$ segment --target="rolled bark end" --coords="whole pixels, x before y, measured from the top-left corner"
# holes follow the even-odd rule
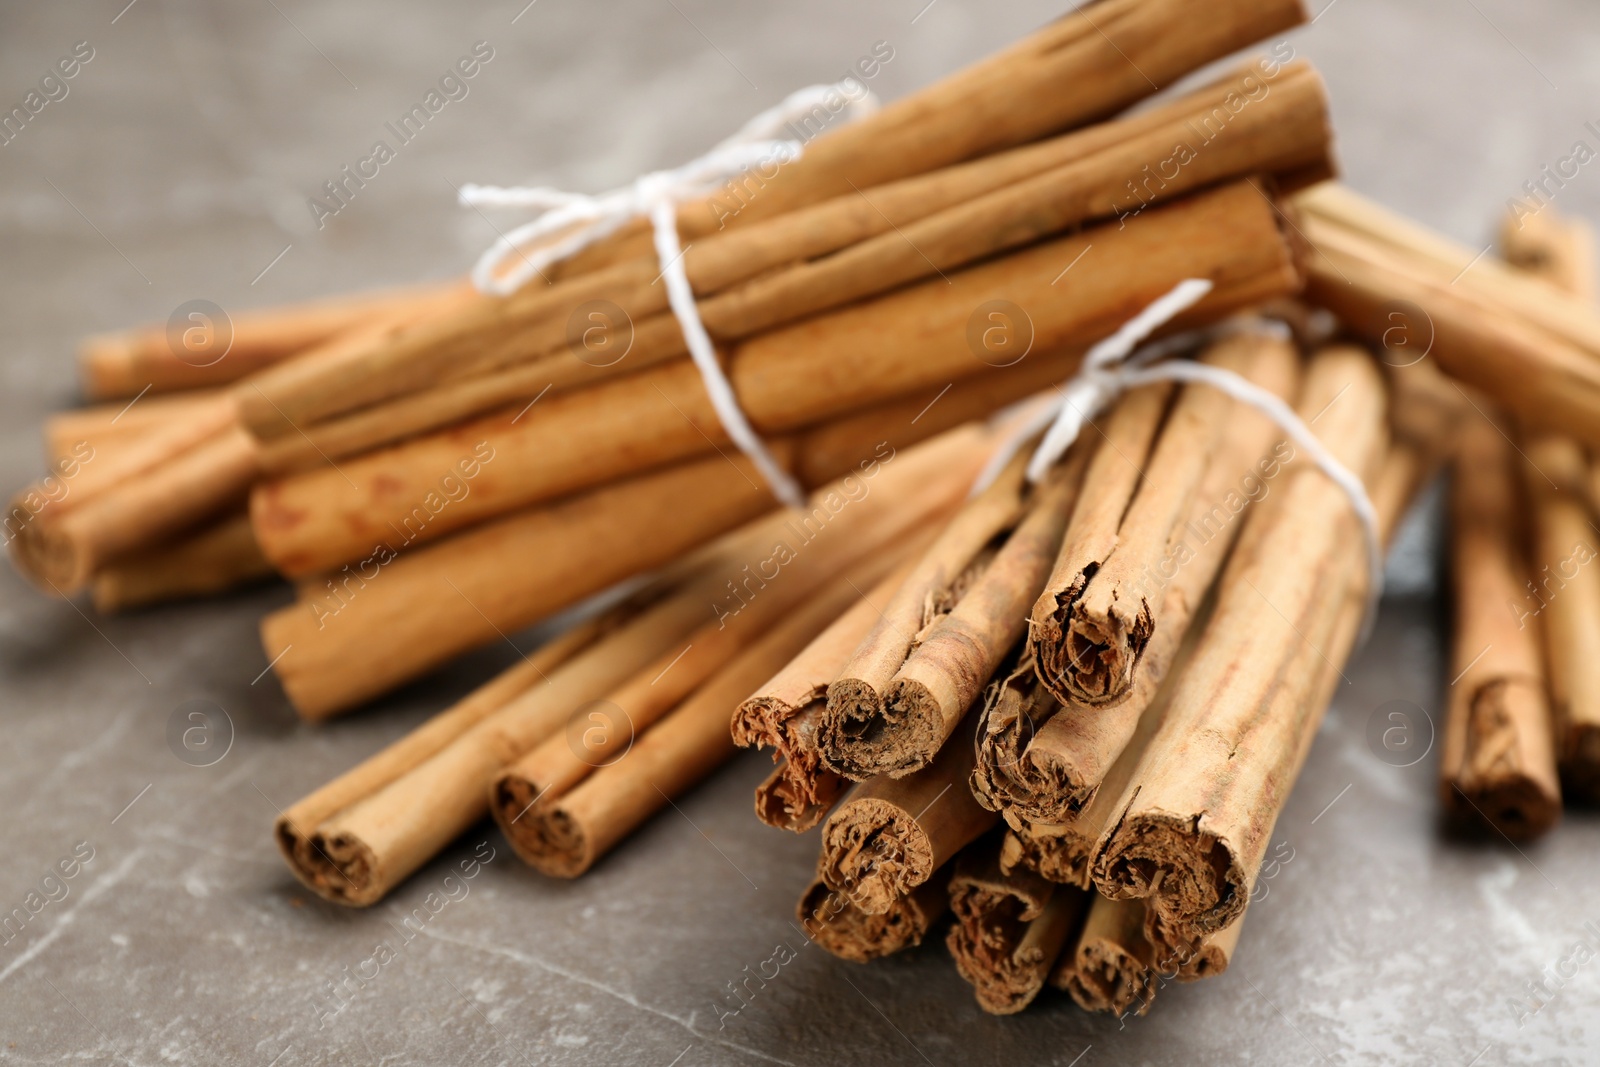
[[[1130,624],[1125,625],[1114,615],[1099,619],[1073,611],[1069,616],[1065,638],[1065,658],[1072,667],[1061,677],[1065,687],[1072,696],[1086,703],[1101,703],[1116,699],[1131,687],[1135,669],[1154,629],[1154,620],[1148,604],[1142,601]]]
[[[1010,831],[1006,836],[1001,855],[1002,868],[1008,871],[1019,866],[1034,870],[1042,877],[1052,882],[1088,889],[1092,887],[1091,864],[1094,841],[1072,832],[1055,832],[1064,828],[1057,826],[1047,833]]]
[[[1061,968],[1059,984],[1085,1011],[1124,1014],[1131,1009],[1139,1016],[1149,1011],[1155,993],[1154,972],[1148,965],[1121,945],[1109,940],[1096,940],[1080,945],[1071,966]]]
[[[1560,795],[1540,760],[1529,758],[1517,723],[1544,722],[1548,714],[1544,692],[1538,682],[1517,678],[1498,678],[1480,686],[1472,695],[1468,711],[1470,740],[1464,764],[1454,781],[1446,782],[1445,802],[1459,824],[1488,825],[1513,840],[1528,840],[1547,832],[1561,817]]]
[[[1023,1009],[1038,995],[1062,950],[1081,923],[1088,897],[1077,890],[1051,885],[1030,872],[1001,873],[997,864],[999,848],[992,844],[962,853],[951,880],[949,895],[954,922],[946,942],[961,976],[973,985],[978,1005],[991,1014],[1013,1014]]]
[[[560,808],[559,801],[539,803],[542,791],[538,784],[518,774],[506,773],[495,780],[491,794],[491,814],[519,858],[550,877],[576,878],[588,870],[595,858],[581,826]]]
[[[842,712],[829,754],[836,757],[844,775],[858,780],[883,775],[899,778],[926,767],[933,759],[945,740],[944,720],[939,700],[926,686],[912,678],[895,680],[875,714],[869,703],[849,697],[840,706]],[[833,711],[833,691],[830,687],[829,708]]]
[[[70,596],[85,586],[92,575],[93,562],[69,532],[52,523],[40,521],[37,517],[20,526],[10,543],[10,554],[14,567],[43,591],[62,596]],[[13,512],[22,505],[14,505]]]
[[[880,914],[868,913],[854,906],[843,893],[830,889],[820,879],[813,882],[797,903],[796,916],[808,936],[832,955],[854,962],[866,963],[920,944],[932,924],[944,911],[945,895],[943,886],[929,884],[910,896],[897,899],[888,910]]]
[[[284,816],[275,822],[275,838],[291,871],[300,882],[323,899],[343,905],[363,907],[378,902],[386,888],[376,874],[377,858],[364,842],[348,834],[327,835],[320,832],[305,833]]]
[[[1159,813],[1146,813],[1124,822],[1115,832],[1095,866],[1094,881],[1101,894],[1113,899],[1143,897],[1177,936],[1194,939],[1227,926],[1243,912],[1249,893],[1244,874],[1226,843],[1191,820]]]
[[[818,825],[833,807],[848,785],[847,779],[825,769],[807,769],[791,759],[777,767],[768,778],[756,788],[754,803],[756,815],[764,824],[797,833],[803,833]]]
[[[853,906],[869,914],[880,915],[890,910],[895,901],[929,880],[934,871],[934,848],[917,820],[897,806],[874,798],[862,798],[848,804],[825,825],[817,875],[831,888],[843,893]]]
[[[1592,803],[1600,802],[1600,723],[1572,723],[1568,727],[1564,741],[1561,764],[1562,785],[1569,793]]]

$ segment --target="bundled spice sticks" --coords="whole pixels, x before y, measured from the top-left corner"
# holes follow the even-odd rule
[[[941,941],[983,1010],[1006,1015],[1052,995],[1094,1012],[1145,1013],[1168,982],[1214,978],[1229,969],[1272,835],[1372,606],[1375,559],[1421,485],[1448,461],[1453,625],[1439,768],[1440,799],[1456,822],[1520,839],[1549,830],[1567,796],[1600,796],[1600,578],[1592,564],[1600,486],[1600,332],[1589,231],[1544,211],[1506,224],[1500,262],[1449,242],[1336,184],[1327,99],[1317,72],[1277,46],[1176,94],[1170,85],[1306,19],[1299,0],[1093,0],[1020,42],[857,121],[829,125],[733,209],[717,194],[674,205],[689,297],[669,294],[649,220],[629,218],[502,296],[453,281],[123,331],[86,340],[80,361],[90,406],[46,425],[49,474],[15,496],[4,521],[13,564],[45,591],[115,612],[283,576],[295,597],[261,621],[262,648],[292,708],[311,723],[354,710],[455,657],[575,608],[566,629],[412,732],[282,811],[272,834],[294,876],[329,902],[370,907],[488,814],[525,863],[550,877],[577,878],[742,748],[768,750],[774,766],[753,797],[756,818],[819,844],[794,917],[809,938],[855,964]],[[1129,325],[1145,324],[1123,368],[1181,368],[1102,395],[1077,438],[1043,474],[1029,464],[1050,416]],[[684,302],[697,314],[740,412],[807,502],[785,509],[688,351]],[[1153,325],[1145,318],[1190,291],[1199,298]]]

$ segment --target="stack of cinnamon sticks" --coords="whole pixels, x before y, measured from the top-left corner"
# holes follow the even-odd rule
[[[214,373],[196,374],[159,351],[166,331],[142,330],[92,345],[86,363],[95,382],[225,386],[210,401],[161,421],[176,442],[140,450],[140,462],[95,495],[16,515],[12,559],[45,589],[67,596],[105,574],[106,607],[217,587],[271,568],[296,583],[299,601],[263,622],[263,647],[296,710],[312,720],[346,711],[460,654],[692,550],[774,505],[755,469],[736,457],[684,343],[643,221],[619,230],[503,299],[455,286],[240,319]],[[1103,0],[855,124],[824,131],[733,217],[704,201],[679,208],[684,267],[743,412],[799,481],[811,490],[865,461],[876,446],[903,447],[1061,380],[1092,342],[1185,276],[1210,279],[1214,290],[1176,325],[1198,325],[1299,288],[1302,273],[1277,197],[1333,173],[1322,82],[1305,64],[1270,54],[1138,115],[1108,118],[1165,84],[1304,19],[1299,0]],[[248,536],[237,509],[248,495]],[[106,351],[144,352],[116,363]]]
[[[1375,560],[1422,483],[1450,459],[1458,666],[1441,745],[1445,804],[1517,838],[1549,828],[1567,792],[1600,795],[1600,691],[1582,668],[1600,656],[1600,571],[1584,567],[1600,484],[1600,316],[1588,305],[1592,249],[1552,219],[1505,233],[1505,264],[1480,259],[1334,185],[1327,104],[1318,75],[1277,48],[1195,89],[1122,113],[1197,69],[1304,21],[1299,0],[1097,0],[1002,52],[807,145],[731,217],[707,200],[678,205],[683,270],[740,409],[808,501],[781,511],[757,463],[736,449],[687,346],[644,220],[624,224],[503,298],[453,283],[141,330],[92,339],[82,356],[93,407],[50,422],[51,474],[16,497],[5,523],[15,565],[57,596],[90,588],[101,611],[220,591],[275,572],[295,583],[296,601],[262,621],[262,646],[295,710],[311,721],[346,712],[461,654],[611,591],[606,603],[455,705],[281,813],[274,837],[294,875],[326,900],[371,906],[487,813],[524,861],[551,877],[576,878],[742,747],[770,750],[775,766],[754,797],[762,823],[819,838],[818,866],[797,907],[805,932],[837,956],[862,963],[920,944],[948,918],[947,947],[986,1011],[1019,1012],[1051,985],[1090,1011],[1144,1012],[1167,981],[1214,977],[1229,967],[1271,836],[1372,604]],[[1045,474],[1029,470],[1039,419],[1094,345],[1189,279],[1210,283],[1205,296],[1161,327],[1178,360],[1212,380],[1143,384],[1115,396]]]
[[[1263,414],[1205,384],[1143,387],[1126,394],[1043,483],[1027,486],[1018,461],[955,515],[920,558],[873,589],[735,712],[732,734],[741,744],[770,747],[780,766],[756,794],[757,816],[791,831],[822,825],[817,880],[802,895],[799,917],[818,942],[846,959],[867,960],[918,942],[946,907],[954,917],[947,944],[987,1011],[1020,1011],[1050,981],[1090,1010],[1145,1010],[1164,975],[1198,979],[1226,969],[1269,837],[1367,607],[1368,562],[1350,499]],[[1304,359],[1280,332],[1260,323],[1197,354],[1291,404],[1334,457],[1366,482],[1385,539],[1425,474],[1439,443],[1388,427],[1385,378],[1371,355],[1352,345],[1325,346]]]

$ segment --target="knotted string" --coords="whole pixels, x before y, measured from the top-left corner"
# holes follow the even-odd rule
[[[1266,330],[1286,337],[1288,329],[1279,322],[1275,331],[1265,320],[1232,320],[1207,329],[1190,331],[1140,346],[1148,335],[1205,296],[1213,287],[1208,279],[1185,279],[1087,352],[1079,372],[1065,383],[1051,403],[1020,422],[991,457],[974,486],[975,493],[990,485],[1026,442],[1043,431],[1045,435],[1028,462],[1027,479],[1037,484],[1078,437],[1083,426],[1128,389],[1164,381],[1206,384],[1254,408],[1273,420],[1346,496],[1363,529],[1369,572],[1368,600],[1364,635],[1382,591],[1383,561],[1376,510],[1361,479],[1340,462],[1283,399],[1230,370],[1190,360],[1157,361],[1208,340],[1238,332]]]
[[[500,188],[467,184],[459,191],[462,205],[533,207],[541,212],[535,219],[503,236],[478,260],[470,277],[481,292],[503,296],[515,291],[546,268],[609,236],[634,218],[647,217],[652,225],[654,244],[671,307],[718,418],[734,444],[752,461],[782,503],[799,508],[805,501],[804,489],[778,462],[748,421],[702,321],[686,269],[676,224],[678,206],[711,196],[724,184],[758,166],[781,165],[801,157],[803,142],[777,138],[784,127],[823,108],[831,112],[830,100],[842,97],[846,122],[877,110],[877,99],[858,82],[851,86],[861,93],[853,97],[843,83],[803,88],[750,120],[741,129],[702,156],[675,169],[647,173],[626,186],[598,195],[575,194],[545,187]]]

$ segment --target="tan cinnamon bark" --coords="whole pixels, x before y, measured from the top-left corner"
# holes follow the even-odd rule
[[[888,688],[930,625],[950,611],[993,558],[992,543],[1011,532],[1024,513],[1024,457],[1018,456],[1005,467],[988,487],[968,501],[941,532],[897,590],[829,688],[828,700],[817,729],[817,741],[825,763],[837,774],[848,772],[836,753],[849,743],[851,732],[881,715]]]
[[[1014,818],[1051,823],[1073,821],[1093,801],[1161,690],[1203,600],[1255,500],[1267,497],[1292,450],[1273,421],[1207,386],[1194,385],[1224,399],[1221,410],[1208,413],[1216,425],[1193,433],[1192,423],[1171,421],[1184,412],[1186,395],[1176,405],[1150,460],[1141,451],[1146,429],[1113,416],[1105,430],[1117,446],[1099,451],[1082,493],[1085,504],[1075,514],[1057,564],[1057,574],[1078,575],[1064,589],[1092,570],[1083,560],[1139,550],[1141,535],[1120,539],[1113,525],[1152,521],[1167,531],[1159,544],[1145,542],[1140,557],[1124,556],[1125,585],[1140,602],[1153,602],[1149,640],[1136,653],[1139,667],[1130,684],[1109,700],[1088,704],[1074,691],[1065,703],[1047,690],[1034,666],[1039,648],[1049,644],[1059,600],[1048,588],[1034,608],[1029,654],[1013,675],[992,689],[981,724],[973,788],[981,803]],[[1288,342],[1256,335],[1217,344],[1212,360],[1291,403],[1298,389],[1300,358]],[[1148,471],[1130,505],[1127,472]],[[1180,451],[1201,451],[1202,467],[1197,472]],[[1087,885],[1087,873],[1075,862],[1074,884]],[[1173,522],[1165,513],[1180,500],[1185,510]],[[1109,576],[1095,568],[1093,584]],[[1087,856],[1078,848],[1075,861]]]
[[[1089,449],[1080,446],[1032,492],[1024,514],[988,564],[949,610],[930,624],[890,680],[876,709],[869,701],[871,693],[844,678],[830,687],[828,709],[820,735],[823,756],[832,768],[858,781],[876,773],[900,777],[929,765],[976,700],[980,707],[983,689],[1024,630],[1026,607],[1038,596],[1075,503]]]
[[[1549,690],[1557,734],[1557,755],[1564,788],[1590,799],[1600,798],[1600,676],[1593,668],[1600,659],[1600,570],[1588,565],[1598,557],[1587,494],[1588,463],[1581,448],[1567,437],[1539,434],[1526,440],[1521,474],[1526,492],[1532,502],[1532,563],[1537,589],[1527,609],[1541,617]],[[1548,208],[1530,217],[1503,221],[1499,241],[1502,254],[1513,265],[1538,276],[1583,299],[1594,300],[1596,258],[1593,231],[1582,221],[1559,216]]]
[[[1550,830],[1561,814],[1555,747],[1538,627],[1527,604],[1528,556],[1522,517],[1525,507],[1516,475],[1514,446],[1493,423],[1481,418],[1464,422],[1458,439],[1451,493],[1451,571],[1455,600],[1451,663],[1452,682],[1441,744],[1440,789],[1444,809],[1460,823],[1491,826],[1511,839],[1529,839]]]
[[[486,812],[485,786],[496,767],[558,727],[577,707],[676,640],[699,620],[707,583],[690,584],[647,610],[629,612],[627,606],[612,616],[580,626],[544,646],[406,736],[281,812],[274,826],[274,838],[292,873],[309,888],[334,903],[363,906],[375,903]]]
[[[889,909],[895,899],[912,892],[959,851],[993,826],[999,818],[976,804],[965,784],[972,765],[972,746],[957,739],[944,746],[930,765],[902,778],[879,777],[855,786],[824,823],[817,873],[830,887],[844,893],[854,906],[878,915]]]
[[[1219,0],[1186,5],[1170,0],[1107,0],[1095,16],[1069,16],[987,61],[853,124],[831,129],[808,144],[801,159],[729,182],[728,194],[680,209],[678,226],[687,248],[685,263],[697,293],[710,293],[783,263],[816,257],[942,207],[969,201],[995,186],[969,180],[937,197],[921,188],[922,210],[905,214],[897,203],[859,205],[862,190],[920,176],[1110,114],[1156,88],[1150,77],[1171,79],[1304,18],[1301,4],[1287,0]],[[644,222],[638,222],[545,273],[559,279],[553,287],[536,281],[509,299],[471,307],[454,321],[373,350],[313,387],[287,380],[262,386],[271,406],[246,397],[246,422],[266,437],[421,387],[454,356],[503,341],[506,330],[533,325],[561,332],[572,309],[587,300],[608,298],[636,319],[664,308],[662,286],[644,286],[659,272]],[[1206,141],[1203,159],[1146,184],[1150,191],[1256,170],[1327,171],[1326,139],[1314,86],[1300,86],[1301,68],[1263,59],[1251,80],[1200,113],[1197,134]],[[837,208],[802,224],[746,239],[745,232],[835,197]],[[1142,165],[1169,158],[1174,140],[1166,135],[1129,165],[1113,169],[1118,187]],[[550,344],[518,338],[510,344],[530,355],[548,351]],[[1005,229],[979,225],[974,232],[997,240]],[[1144,64],[1151,76],[1129,77],[1134,62]],[[882,251],[903,256],[903,249],[886,242]],[[1193,23],[1181,41],[1168,34]]]
[[[1051,22],[1014,45],[887,106],[865,120],[833,127],[809,143],[800,159],[781,168],[773,179],[737,187],[680,210],[678,225],[686,240],[722,227],[762,220],[804,205],[979,156],[1112,114],[1205,64],[1305,21],[1306,12],[1298,0],[1104,0]],[[563,275],[651,250],[645,226],[624,227],[611,241],[585,251],[563,266]]]
[[[1481,306],[1509,316],[1591,353],[1600,351],[1600,318],[1588,294],[1578,295],[1560,285],[1482,255],[1480,249],[1458,244],[1336,183],[1323,183],[1300,193],[1292,199],[1304,217],[1302,223],[1320,251],[1322,243],[1315,232],[1335,233],[1364,249],[1377,249],[1387,261],[1401,262],[1410,271],[1465,295]],[[1532,217],[1521,216],[1518,234],[1537,224]]]
[[[724,628],[709,625],[687,636],[683,653],[668,652],[606,698],[609,730],[584,732],[580,738],[552,737],[497,774],[490,786],[490,811],[518,856],[547,875],[576,878],[670,800],[729,758],[736,751],[727,727],[728,707],[791,659],[857,596],[855,584],[883,570],[885,559],[834,578],[812,597],[805,595],[837,567],[838,555],[826,560],[816,551],[794,563],[784,582],[768,589]],[[690,659],[720,637],[720,647],[712,665]]]
[[[818,824],[849,785],[846,779],[822,766],[816,736],[829,684],[836,679],[853,652],[880,618],[880,604],[886,604],[907,577],[912,565],[905,563],[874,586],[865,587],[836,619],[790,662],[735,708],[730,731],[737,746],[771,748],[778,767],[756,790],[755,811],[765,824],[800,833]]]
[[[126,443],[158,429],[179,424],[188,425],[190,434],[205,432],[194,428],[194,422],[204,419],[206,411],[220,411],[222,404],[218,390],[198,389],[173,394],[159,395],[147,394],[134,402],[116,401],[53,414],[46,419],[44,433],[46,455],[52,462],[71,455],[87,442],[99,456],[112,447],[120,455]]]
[[[259,470],[252,438],[231,422],[188,447],[95,492],[75,497],[69,492],[53,504],[36,510],[16,530],[11,546],[13,564],[27,577],[57,595],[68,596],[85,586],[94,572],[122,557],[154,547],[223,514],[240,503]],[[27,516],[32,489],[14,501],[9,517]],[[147,444],[148,436],[128,443],[129,451]]]
[[[1390,217],[1353,223],[1341,214],[1325,210],[1327,199],[1319,187],[1294,199],[1305,214],[1301,227],[1316,252],[1307,259],[1309,298],[1333,310],[1349,327],[1376,345],[1405,345],[1404,352],[1427,352],[1448,374],[1496,399],[1532,427],[1570,434],[1594,446],[1600,440],[1600,316],[1567,294],[1484,259],[1467,269],[1473,253],[1456,265],[1455,255],[1418,247],[1439,240],[1425,231],[1398,244],[1387,238]],[[1354,195],[1338,189],[1340,198]]]
[[[154,393],[226,384],[324,342],[346,330],[383,316],[413,314],[421,308],[445,307],[467,298],[470,289],[460,281],[346,295],[320,301],[240,312],[229,316],[227,324],[214,324],[220,330],[231,330],[231,343],[220,356],[208,351],[179,354],[181,335],[175,348],[166,323],[93,336],[84,340],[79,351],[79,372],[86,393],[93,399],[135,396],[148,386]]]
[[[1349,500],[1314,465],[1301,459],[1284,476],[1275,494],[1250,518],[1219,581],[1216,609],[1176,685],[1165,720],[1151,739],[1097,849],[1094,884],[1108,898],[1144,897],[1181,936],[1197,938],[1224,928],[1241,914],[1268,839],[1326,705],[1326,692],[1317,695],[1318,675],[1347,656],[1364,609],[1369,561]],[[1337,459],[1372,485],[1383,528],[1391,528],[1409,492],[1389,495],[1377,487],[1380,464],[1386,454],[1383,383],[1370,356],[1357,349],[1334,346],[1313,357],[1298,410]]]
[[[550,861],[550,851],[565,852],[544,836],[562,816],[541,817],[546,807],[553,808],[594,771],[624,757],[635,738],[684,702],[715,675],[719,689],[729,684],[719,676],[773,631],[785,627],[782,642],[763,646],[759,662],[767,662],[776,647],[786,648],[796,633],[805,632],[807,642],[860,598],[859,588],[878,579],[897,557],[894,549],[881,543],[882,533],[856,528],[853,538],[833,537],[798,555],[771,582],[764,582],[752,600],[735,611],[721,610],[687,638],[683,649],[670,651],[606,697],[611,718],[619,719],[623,727],[584,737],[581,746],[571,738],[550,738],[498,775],[493,786],[493,809],[519,853],[536,865]],[[527,810],[538,799],[543,804],[536,812]],[[746,677],[748,663],[739,667],[739,677]]]
[[[957,858],[949,889],[951,911],[955,920],[946,941],[961,976],[973,985],[978,1005],[992,1014],[1012,1014],[1025,1008],[1040,992],[1056,961],[1082,923],[1090,898],[1084,891],[1051,883],[1024,869],[1002,874],[998,864],[998,843],[993,838],[973,845]]]
[[[1145,935],[1145,904],[1137,899],[1113,900],[1094,894],[1075,944],[1061,957],[1050,977],[1050,984],[1066,991],[1085,1011],[1145,1015],[1149,1010],[1157,990],[1154,948]]]
[[[886,912],[873,914],[855,907],[843,893],[830,889],[820,878],[814,879],[797,903],[796,918],[812,941],[837,957],[859,963],[866,963],[920,944],[931,927],[943,916],[949,905],[948,883],[954,865],[946,864],[934,877],[905,896],[895,899]]]
[[[1299,285],[1289,245],[1279,231],[1277,213],[1258,191],[1238,183],[1142,213],[1119,230],[1115,224],[1041,245],[928,282],[753,338],[731,353],[730,372],[741,405],[760,431],[777,434],[967,378],[988,368],[969,345],[969,320],[984,301],[1005,299],[1025,310],[1037,351],[1052,353],[1108,333],[1132,312],[1187,276],[1208,276],[1219,288],[1189,314],[1190,324]],[[428,528],[430,538],[513,510],[723,445],[725,438],[697,372],[681,361],[538,402],[520,418],[511,411],[318,470],[267,482],[257,489],[252,508],[264,552],[290,574],[330,569],[361,556],[417,503],[472,444],[485,440],[504,460],[475,485],[473,493]],[[1063,301],[1050,281],[1092,242],[1097,268],[1075,283],[1075,300]]]
[[[1497,241],[1502,258],[1512,267],[1544,280],[1580,300],[1592,302],[1597,294],[1596,269],[1600,261],[1597,257],[1594,230],[1585,220],[1555,213],[1552,209],[1546,208],[1530,216],[1520,217],[1509,215],[1502,220]]]
[[[750,484],[760,476],[745,460],[728,463],[719,457],[670,468],[504,520],[401,557],[382,544],[367,561],[329,577],[294,603],[264,617],[261,627],[263,649],[289,699],[302,717],[317,721],[345,711],[470,649],[490,643],[630,576],[661,565],[730,528],[771,509],[771,496]]]
[[[315,719],[344,711],[467,650],[496,640],[629,576],[663,564],[732,527],[772,508],[772,499],[749,461],[718,456],[637,478],[518,515],[421,550],[399,554],[383,543],[367,562],[329,578],[325,592],[268,616],[262,623],[263,645],[284,687],[300,714]],[[902,507],[911,526],[938,513],[940,490],[952,501],[987,449],[985,431],[968,426],[895,456],[892,447],[878,453],[868,444],[859,470],[814,494],[811,513],[779,516],[774,541],[809,543],[842,523],[847,529],[875,513]],[[749,566],[771,562],[774,544],[750,551]],[[743,599],[731,586],[718,601],[733,610]],[[741,573],[739,583],[759,581]]]
[[[1108,593],[1091,605],[1080,605],[1091,581],[1124,541],[1139,536],[1135,549],[1164,548],[1174,523],[1155,515],[1154,529],[1135,526],[1129,514],[1135,491],[1145,485],[1144,471],[1150,466],[1158,500],[1169,497],[1197,472],[1192,456],[1182,456],[1176,479],[1156,469],[1150,454],[1167,414],[1173,390],[1169,384],[1138,389],[1126,395],[1106,420],[1106,446],[1098,448],[1084,476],[1083,506],[1074,514],[1045,589],[1031,609],[1029,644],[1041,676],[1059,699],[1077,699],[1087,703],[1116,697],[1131,683],[1133,667],[1154,627],[1151,609],[1141,596],[1137,601],[1115,604],[1116,582],[1125,575],[1114,572]],[[1199,432],[1190,444],[1204,464],[1212,434]],[[1203,416],[1221,405],[1192,388],[1184,393],[1204,405]],[[1118,539],[1126,518],[1129,533]],[[1209,430],[1209,416],[1196,431]]]
[[[1029,640],[1042,678],[1060,700],[1093,705],[1115,700],[1133,685],[1135,671],[1159,622],[1161,584],[1154,573],[1168,558],[1169,543],[1186,520],[1210,461],[1243,407],[1210,385],[1187,385],[1163,419],[1155,397],[1144,402],[1161,421],[1158,440],[1154,425],[1141,425],[1137,440],[1105,457],[1086,477],[1085,498],[1088,509],[1075,518],[1045,591],[1032,611]],[[1286,341],[1247,335],[1219,342],[1203,355],[1200,362],[1245,376],[1266,353],[1277,351],[1281,360],[1293,354]]]
[[[95,573],[91,582],[92,600],[97,611],[107,614],[177,599],[215,594],[274,575],[273,568],[257,548],[247,514],[242,511],[166,547],[121,558]]]
[[[1213,182],[1255,173],[1329,172],[1326,100],[1318,77],[1303,63],[1279,67],[1270,74],[1254,63],[1159,109],[940,171],[845,195],[762,223],[711,234],[686,248],[683,259],[707,329],[725,342],[959,267],[1095,218],[1127,217]],[[288,389],[261,382],[264,397],[244,397],[252,426],[274,443],[266,452],[269,470],[288,471],[317,465],[319,452],[337,458],[512,403],[519,406],[548,390],[589,384],[686,355],[679,326],[666,309],[664,286],[640,284],[642,266],[620,266],[553,285],[499,319],[500,340],[483,339],[483,353],[464,362],[454,346],[389,345],[387,363],[362,355],[363,380],[354,385],[346,369],[324,362],[320,378],[301,378]],[[627,316],[623,326],[612,309],[599,319],[625,338],[625,357],[587,357],[572,347],[572,317],[602,299]],[[401,396],[425,366],[447,380]],[[1149,169],[1150,160],[1165,160],[1162,176]]]

